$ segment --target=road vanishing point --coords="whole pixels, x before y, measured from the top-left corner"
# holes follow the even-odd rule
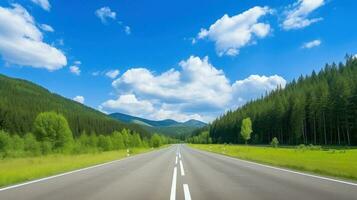
[[[0,200],[7,200],[117,200],[126,199],[143,200],[159,200],[163,199],[178,200],[194,200],[198,199],[207,200],[309,200],[346,200],[357,199],[357,184],[355,183],[307,174],[236,159],[225,156],[193,149],[184,144],[170,146],[166,148],[91,167],[8,187],[0,189]]]

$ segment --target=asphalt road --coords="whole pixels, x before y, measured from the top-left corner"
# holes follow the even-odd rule
[[[286,200],[334,200],[357,199],[357,184],[304,174],[265,166],[202,151],[192,149],[184,145],[173,145],[171,147],[133,157],[88,169],[13,187],[0,189],[0,200],[64,200],[96,200],[141,199],[145,200],[176,199],[194,200],[198,199],[209,200],[227,199],[258,200],[275,200],[279,199]]]

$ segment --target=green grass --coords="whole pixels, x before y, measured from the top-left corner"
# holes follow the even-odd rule
[[[345,178],[357,180],[357,149],[319,149],[315,150],[290,148],[277,148],[257,146],[233,145],[213,145],[191,144],[189,146],[199,149],[213,152],[229,156],[238,158],[281,167],[294,169],[302,171],[312,172],[318,174]]]
[[[125,158],[127,155],[126,150],[121,150],[119,151],[111,151],[99,153],[86,154],[72,155],[64,155],[58,154],[38,157],[24,158],[12,158],[0,160],[0,187],[10,185],[35,179],[49,176],[69,171],[86,167],[119,159]],[[132,150],[131,155],[147,152],[153,150],[150,148],[138,148]]]

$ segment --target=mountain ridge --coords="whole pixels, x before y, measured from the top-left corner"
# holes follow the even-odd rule
[[[191,132],[198,128],[201,128],[207,125],[207,124],[201,121],[193,119],[188,120],[184,122],[178,122],[174,120],[170,119],[160,120],[151,120],[126,114],[116,112],[118,113],[112,113],[107,116],[109,116],[117,120],[122,121],[128,123],[135,123],[140,125],[147,130],[151,132],[156,132],[168,135],[180,135]]]
[[[131,122],[135,120],[138,120],[147,124],[151,126],[166,126],[181,125],[185,125],[198,127],[202,127],[206,125],[208,125],[207,124],[201,121],[193,119],[188,120],[184,122],[179,122],[175,120],[171,119],[157,120],[151,120],[144,118],[134,116],[122,113],[121,113],[115,112],[117,113],[112,113],[108,115],[117,119],[122,119],[119,121],[127,122]]]

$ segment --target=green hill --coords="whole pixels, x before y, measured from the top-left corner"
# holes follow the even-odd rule
[[[107,134],[111,133],[115,130],[119,130],[126,128],[139,132],[143,136],[147,136],[150,134],[146,130],[135,124],[126,123],[115,120],[96,110],[51,92],[44,88],[28,81],[19,79],[10,78],[0,74],[0,130],[2,129],[12,133],[23,134],[32,130],[33,121],[39,113],[47,111],[54,111],[63,114],[68,121],[74,135],[77,136],[84,131],[88,133],[94,132],[100,134]]]

